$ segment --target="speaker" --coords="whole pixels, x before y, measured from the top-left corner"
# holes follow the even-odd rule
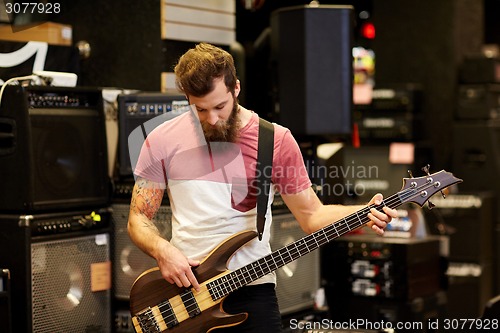
[[[317,7],[309,6],[296,6],[279,9],[271,13],[271,61],[276,67],[276,101],[279,106],[277,111],[279,122],[290,129],[295,134],[315,135],[320,134],[351,134],[351,119],[353,72],[352,44],[353,36],[353,8],[349,6],[322,5]]]
[[[129,300],[130,292],[133,283],[137,278],[141,274],[146,270],[157,266],[156,261],[143,252],[131,241],[127,231],[127,226],[129,214],[130,204],[124,203],[112,203],[112,219],[114,227],[114,256],[115,260],[114,267],[114,296],[118,299],[125,300]],[[161,235],[167,239],[171,239],[171,208],[167,205],[162,205],[157,213],[155,219],[155,223]]]
[[[484,307],[488,300],[495,295],[492,290],[493,270],[491,263],[484,263],[480,264],[476,263],[450,262],[447,272],[448,280],[448,287],[446,291],[448,303],[446,318],[453,318],[457,319],[466,318],[480,318],[482,314]],[[468,302],[462,302],[465,298]]]
[[[3,180],[3,190],[8,194],[0,202],[0,211],[9,212],[45,212],[51,209],[69,210],[109,205],[109,182],[107,172],[107,152],[104,116],[102,108],[102,97],[100,91],[88,88],[29,87],[13,86],[6,86],[1,102],[0,117],[0,176]]]
[[[281,314],[284,315],[303,310],[312,308],[314,304],[314,297],[316,292],[320,286],[319,251],[314,251],[280,268],[276,271],[277,283],[276,290]],[[305,236],[298,222],[291,213],[287,213],[273,216],[271,239],[270,241],[273,252]]]
[[[453,161],[452,159],[454,173],[460,176],[464,181],[460,186],[461,191],[492,191],[500,200],[500,180],[497,176],[500,172],[500,121],[490,120],[488,121],[479,121],[455,122],[453,126]]]
[[[15,326],[15,332],[36,333],[71,332],[87,332],[98,333],[111,332],[111,261],[109,227],[109,213],[105,211],[80,211],[69,213],[26,215],[0,215],[0,266],[11,268],[12,321]],[[85,231],[62,231],[63,227],[75,223],[86,223]],[[51,232],[42,231],[50,228]]]

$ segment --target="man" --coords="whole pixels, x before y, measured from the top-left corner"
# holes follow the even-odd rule
[[[191,287],[200,290],[200,284],[191,270],[224,240],[238,232],[256,229],[256,190],[254,184],[256,172],[259,119],[257,114],[238,104],[237,97],[241,90],[232,58],[226,51],[203,42],[182,55],[175,69],[177,84],[195,110],[183,114],[157,127],[148,137],[142,149],[135,173],[137,177],[131,201],[128,229],[132,241],[146,253],[155,258],[162,275],[167,281],[180,287]],[[274,123],[274,151],[272,175],[273,190],[277,190],[305,232],[311,233],[364,207],[360,206],[323,205],[312,189],[299,148],[290,131]],[[279,332],[281,326],[280,315],[275,292],[275,275],[269,274],[229,295],[224,301],[223,308],[228,313],[249,312],[248,320],[233,328],[221,328],[220,332]],[[262,240],[254,239],[239,249],[229,262],[229,269],[234,270],[271,253],[269,242],[271,217],[268,209],[265,228]],[[162,238],[151,221],[160,205],[166,188],[172,209],[172,240],[168,241]],[[367,224],[380,235],[391,218],[397,216],[395,210],[384,207],[382,212],[372,209],[368,215],[371,221]],[[378,193],[369,203],[381,204],[382,196]]]

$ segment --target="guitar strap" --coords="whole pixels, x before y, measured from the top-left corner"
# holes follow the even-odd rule
[[[265,223],[265,217],[268,206],[268,196],[270,192],[274,146],[274,128],[273,124],[259,117],[258,149],[256,172],[256,183],[258,191],[257,202],[257,231],[259,240],[262,240]]]

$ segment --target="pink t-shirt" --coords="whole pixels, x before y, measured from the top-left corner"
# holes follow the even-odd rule
[[[172,210],[172,236],[171,243],[182,251],[187,256],[200,261],[214,248],[227,238],[239,232],[247,230],[255,230],[257,189],[254,184],[257,160],[259,117],[254,113],[246,126],[242,129],[237,143],[206,142],[195,110],[183,114],[155,128],[148,136],[142,148],[135,170],[135,175],[161,184],[167,188]],[[272,174],[273,185],[268,203],[270,207],[275,191],[286,194],[294,194],[309,188],[311,184],[298,145],[288,129],[274,123],[274,152]],[[252,240],[235,253],[229,264],[229,269],[236,269],[270,253],[269,239],[272,216],[269,208],[266,217],[266,225],[263,240]],[[257,282],[275,282],[274,274],[270,274]]]

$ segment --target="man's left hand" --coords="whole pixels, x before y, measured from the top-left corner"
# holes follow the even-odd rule
[[[375,231],[379,235],[383,235],[385,227],[391,222],[392,218],[397,218],[398,216],[397,210],[384,206],[381,212],[375,208],[371,208],[368,214],[370,221],[367,225]],[[368,206],[373,204],[378,205],[382,204],[383,198],[382,194],[378,193],[372,198],[368,204]]]

